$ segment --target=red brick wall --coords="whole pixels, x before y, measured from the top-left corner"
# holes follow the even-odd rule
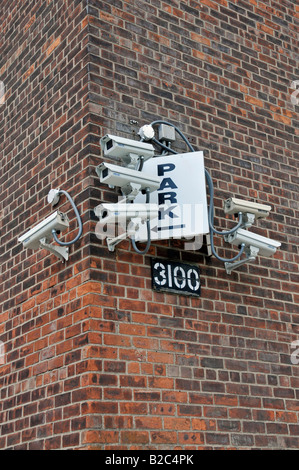
[[[0,109],[1,192],[0,196],[1,234],[0,337],[5,350],[4,364],[0,366],[0,447],[4,449],[111,448],[135,449],[298,448],[298,366],[291,363],[291,343],[299,338],[298,317],[298,109],[292,102],[292,81],[299,80],[297,27],[294,2],[160,0],[140,1],[39,1],[33,2],[2,2],[0,78],[6,85],[6,102]],[[108,132],[135,139],[139,127],[161,118],[173,122],[186,134],[196,149],[205,150],[205,163],[215,182],[216,227],[220,229],[232,226],[223,216],[222,201],[232,195],[273,205],[269,218],[258,223],[254,231],[283,243],[273,258],[261,258],[228,276],[222,262],[198,252],[185,251],[180,241],[154,243],[146,257],[136,254],[128,242],[123,242],[113,254],[94,234],[97,220],[92,209],[101,202],[117,200],[118,193],[100,185],[93,168],[101,161],[99,138]],[[52,212],[45,198],[50,188],[64,188],[75,198],[85,228],[81,240],[71,247],[69,260],[65,265],[47,252],[24,250],[16,238]],[[152,291],[151,286],[150,257],[196,262],[201,270],[202,292],[200,299]],[[70,240],[78,228],[69,202],[62,199],[58,209],[67,212],[71,220]],[[216,249],[221,256],[232,256],[236,252],[216,236]],[[181,141],[176,142],[176,150],[187,151]]]
[[[4,363],[1,367],[0,448],[45,449],[81,446],[80,432],[87,418],[81,411],[81,401],[84,400],[84,365],[83,348],[87,338],[89,312],[87,298],[84,294],[89,276],[89,178],[90,168],[88,160],[89,151],[88,90],[88,46],[86,12],[82,1],[46,1],[26,2],[10,1],[1,3],[1,16],[4,20],[1,25],[1,77],[6,89],[6,103],[1,108],[1,228],[0,339],[4,344],[5,354]],[[48,190],[59,187],[70,192],[79,209],[84,225],[84,235],[78,243],[70,248],[70,260],[65,265],[45,250],[34,251],[23,249],[17,238],[54,211],[47,202]],[[77,224],[71,206],[63,196],[58,209],[67,213],[72,221],[67,239],[73,239],[77,231]]]

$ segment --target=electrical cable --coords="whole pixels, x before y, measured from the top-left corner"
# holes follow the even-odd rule
[[[242,212],[238,212],[239,220],[238,224],[232,229],[227,231],[219,231],[215,229],[213,225],[214,215],[214,191],[213,182],[211,177],[208,171],[205,168],[206,179],[208,184],[210,196],[209,215],[209,224],[210,228],[215,234],[224,235],[229,235],[233,233],[241,227],[243,222],[243,216]]]
[[[147,235],[148,237],[146,246],[144,250],[139,250],[136,244],[134,237],[132,237],[131,242],[132,240],[132,245],[134,249],[137,253],[142,255],[146,254],[149,250],[151,243],[151,237],[150,220],[147,220],[146,225],[147,223]],[[146,203],[147,205],[150,201],[150,190],[148,187],[146,190]]]
[[[138,171],[142,171],[144,164],[144,156],[140,156],[139,161],[140,159],[140,163],[139,166]]]
[[[154,138],[150,140],[152,141],[152,142],[159,146],[163,149],[173,154],[177,154],[177,152],[170,148],[160,142],[155,138]]]
[[[57,234],[55,229],[52,230],[52,232],[54,239],[59,245],[64,246],[69,246],[75,243],[81,236],[83,231],[83,227],[79,212],[73,200],[69,194],[65,191],[60,189],[58,193],[59,194],[63,194],[67,197],[71,204],[73,208],[78,222],[79,228],[79,230],[77,236],[71,241],[67,242],[63,242],[58,239]]]
[[[219,260],[223,262],[232,262],[237,260],[241,257],[244,252],[245,248],[245,244],[241,244],[241,248],[239,253],[234,257],[230,259],[223,258],[218,255],[215,250],[214,241],[214,233],[225,235],[228,235],[235,232],[241,226],[242,222],[242,213],[239,213],[239,222],[236,227],[228,231],[224,231],[220,232],[215,229],[213,225],[214,223],[214,202],[213,204],[214,196],[214,191],[213,182],[209,173],[205,168],[206,179],[208,184],[210,196],[210,201],[208,213],[208,218],[210,230],[211,242],[211,249],[214,256]]]
[[[211,235],[211,249],[214,256],[220,261],[225,263],[226,262],[231,263],[229,262],[233,262],[237,260],[241,257],[244,252],[245,248],[245,244],[243,243],[241,244],[241,248],[239,253],[234,257],[229,259],[220,257],[216,252],[215,250],[214,243],[214,238],[212,233]]]
[[[146,254],[149,250],[151,243],[150,226],[150,222],[151,221],[147,220],[147,235],[148,237],[146,246],[144,250],[139,250],[137,246],[134,238],[132,238],[132,245],[135,251],[139,254]],[[139,160],[140,160],[138,171],[142,171],[144,164],[144,156],[141,156]],[[149,188],[146,188],[146,203],[150,203],[150,192]]]

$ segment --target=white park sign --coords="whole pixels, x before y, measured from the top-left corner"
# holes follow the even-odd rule
[[[150,224],[152,240],[160,240],[173,238],[182,239],[190,239],[197,236],[209,233],[205,173],[203,151],[157,157],[152,158],[144,163],[143,172],[147,174],[160,177],[161,183],[159,189],[151,193],[150,203],[159,205],[159,214],[157,218],[151,220]],[[134,236],[136,241],[147,241],[147,231],[146,224],[142,224]],[[139,194],[133,203],[145,203],[145,195]]]

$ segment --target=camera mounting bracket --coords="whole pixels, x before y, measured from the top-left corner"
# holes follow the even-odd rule
[[[46,238],[44,238],[40,240],[40,244],[41,248],[47,249],[49,251],[53,254],[57,256],[62,261],[68,261],[69,257],[69,248],[64,247],[60,246],[56,246],[48,243]]]
[[[231,274],[232,271],[245,264],[246,263],[255,261],[257,256],[258,256],[259,249],[255,247],[252,246],[245,248],[246,258],[233,263],[229,262],[225,262],[225,266],[227,274]]]

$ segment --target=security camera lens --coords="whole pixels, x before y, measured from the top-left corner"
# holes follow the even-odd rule
[[[108,170],[106,167],[102,172],[102,177],[104,178],[108,176]]]
[[[107,151],[108,149],[109,151],[112,147],[113,145],[113,141],[111,138],[106,144]]]

